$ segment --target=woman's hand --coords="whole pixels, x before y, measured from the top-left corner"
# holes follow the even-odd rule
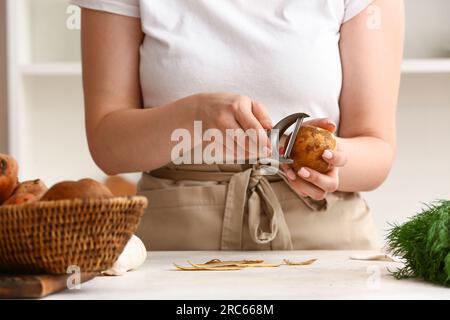
[[[193,96],[196,101],[197,114],[196,118],[202,121],[203,130],[212,129],[216,129],[220,131],[224,137],[229,136],[228,129],[231,129],[234,135],[238,135],[250,129],[254,129],[256,134],[258,155],[263,156],[268,156],[271,152],[270,140],[267,135],[267,130],[272,128],[272,123],[265,106],[258,102],[248,97],[236,94],[228,93],[201,93]],[[244,149],[246,159],[250,155],[254,155],[254,149],[249,148],[248,139],[255,143],[254,139],[246,136],[245,144],[240,143],[236,136],[231,137],[235,142],[238,148]]]
[[[287,165],[283,165],[282,169],[286,174],[290,183],[293,188],[299,195],[304,197],[308,196],[315,200],[321,200],[325,198],[328,193],[335,192],[339,186],[339,168],[344,166],[347,161],[347,157],[339,148],[339,140],[337,137],[337,147],[335,151],[327,150],[322,154],[323,159],[331,165],[330,171],[325,174],[322,174],[312,169],[304,167],[299,170],[299,172],[294,172],[294,170]],[[304,123],[325,129],[333,133],[336,131],[336,125],[328,119],[315,119]],[[281,154],[285,150],[280,150]]]

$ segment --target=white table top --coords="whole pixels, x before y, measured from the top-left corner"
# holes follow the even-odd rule
[[[139,270],[130,272],[123,276],[111,277],[98,277],[82,285],[80,290],[67,290],[47,297],[47,299],[219,299],[393,299],[450,299],[450,289],[437,286],[417,280],[396,280],[388,272],[399,267],[400,263],[380,261],[360,261],[348,259],[351,254],[368,252],[344,251],[281,251],[245,252],[192,252],[149,252],[147,260]],[[269,263],[278,263],[285,259],[293,261],[301,261],[313,258],[319,259],[313,264],[306,266],[282,266],[275,268],[254,268],[235,271],[176,271],[172,263],[187,265],[187,260],[196,263],[202,263],[215,258],[226,260],[262,259]]]

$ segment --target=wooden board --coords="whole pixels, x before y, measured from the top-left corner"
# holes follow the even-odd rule
[[[0,299],[27,298],[41,298],[53,293],[66,289],[67,289],[67,282],[71,274],[65,275],[0,275]],[[81,273],[81,283],[91,280],[98,274],[94,273]]]

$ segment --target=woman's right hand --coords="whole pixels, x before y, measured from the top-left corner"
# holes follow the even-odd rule
[[[273,125],[265,106],[258,102],[248,97],[231,93],[201,93],[194,96],[196,101],[196,119],[201,120],[202,124],[204,130],[211,129],[219,129],[225,139],[227,134],[226,129],[242,130],[255,129],[257,134],[259,155],[266,156],[271,153],[271,149],[270,140],[267,135],[267,130],[272,129]],[[246,158],[248,155],[248,145],[243,146],[234,139],[238,146],[244,148],[246,152]]]

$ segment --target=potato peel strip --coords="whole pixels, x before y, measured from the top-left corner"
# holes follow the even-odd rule
[[[244,269],[241,267],[234,267],[230,266],[224,267],[213,267],[215,268],[209,267],[190,267],[180,266],[174,263],[174,264],[177,269],[177,270],[184,271],[226,271],[239,270]]]
[[[202,264],[197,264],[187,261],[191,266],[180,266],[174,263],[174,264],[178,271],[223,271],[240,270],[246,268],[271,268],[280,267],[281,265],[294,266],[302,266],[309,265],[315,262],[318,259],[312,259],[304,261],[296,262],[292,262],[285,258],[282,263],[276,264],[264,264],[264,260],[250,260],[228,261],[222,261],[219,259],[214,259]]]
[[[312,259],[300,262],[292,262],[287,259],[285,259],[283,260],[284,264],[285,264],[289,266],[299,266],[310,265],[314,263],[317,259]]]
[[[195,264],[188,261],[189,264],[194,267],[201,268],[213,268],[230,267],[251,268],[260,267],[264,267],[268,268],[273,267],[278,267],[283,264],[273,264],[253,263],[234,263],[236,262],[230,263],[225,262],[222,264],[214,264],[216,265],[212,266],[209,264]]]

